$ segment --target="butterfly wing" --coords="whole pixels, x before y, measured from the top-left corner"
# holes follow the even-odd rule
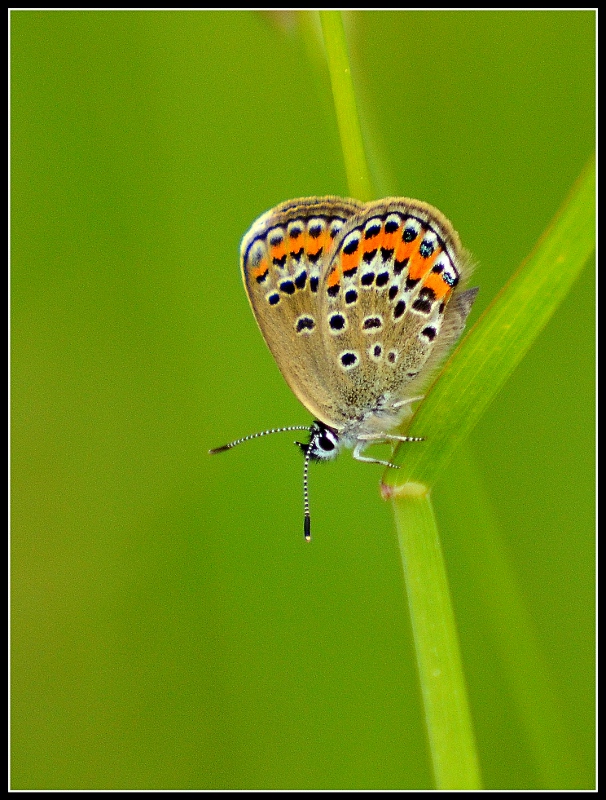
[[[362,211],[365,206],[357,201],[333,197],[311,197],[289,201],[272,209],[258,219],[244,237],[241,246],[241,267],[244,284],[254,315],[262,334],[284,377],[295,394],[312,414],[329,425],[333,423],[331,390],[324,382],[325,371],[320,329],[319,304],[320,288],[339,233],[348,220]]]
[[[438,210],[422,202],[405,198],[390,198],[365,205],[364,210],[346,223],[338,236],[320,291],[320,320],[326,361],[323,372],[324,383],[334,405],[333,418],[341,422],[339,428],[357,434],[389,429],[401,416],[401,401],[413,396],[461,333],[477,290],[462,293],[457,291],[470,260],[451,224]]]

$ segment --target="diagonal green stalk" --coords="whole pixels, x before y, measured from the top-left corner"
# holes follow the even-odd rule
[[[420,624],[434,613],[446,614],[448,605],[446,580],[439,580],[428,556],[429,538],[437,551],[439,541],[428,493],[456,450],[517,365],[572,286],[595,247],[595,164],[593,158],[582,172],[568,198],[531,254],[516,272],[448,362],[440,378],[415,415],[409,434],[426,436],[426,442],[407,448],[401,470],[387,470],[383,487],[384,496],[393,498],[402,558],[405,569],[414,634],[436,780],[439,787],[454,788],[458,784],[457,763],[443,735],[457,714],[457,644],[453,626]],[[521,708],[540,708],[542,720],[525,713],[524,722],[537,765],[546,784],[558,789],[567,784],[565,759],[559,767],[546,762],[542,754],[546,746],[553,757],[562,757],[556,738],[545,728],[548,718],[555,727],[557,722],[549,693],[539,688],[529,703],[528,687],[520,685],[520,678],[534,668],[540,673],[527,681],[529,688],[546,680],[522,607],[515,598],[514,606],[522,635],[530,642],[525,653],[525,663],[512,671],[512,683]],[[441,709],[438,705],[442,697],[430,683],[436,674],[442,678],[451,669],[452,704]],[[499,565],[486,545],[482,551],[492,576]],[[417,520],[427,519],[424,529]],[[470,763],[467,777],[473,776]],[[439,610],[440,594],[444,608]]]
[[[524,602],[501,530],[484,485],[484,479],[465,445],[455,453],[436,490],[436,502],[439,507],[457,507],[456,530],[448,532],[457,542],[460,557],[465,564],[466,578],[474,586],[483,608],[481,612],[489,623],[490,633],[499,657],[499,666],[525,735],[528,752],[534,764],[539,787],[546,789],[576,788],[574,765],[583,757],[566,727],[566,719],[559,706],[554,685],[554,677],[540,647],[534,622]],[[461,502],[462,493],[467,500]]]
[[[404,574],[407,587],[430,750],[437,788],[444,789],[466,788],[475,789],[481,786],[477,754],[465,685],[453,612],[438,533],[428,494],[423,492],[413,499],[396,507],[396,521]],[[364,200],[372,196],[370,178],[362,141],[341,16],[338,11],[320,12],[350,194]]]
[[[346,169],[349,192],[351,196],[363,201],[371,200],[374,195],[362,138],[360,122],[358,115],[341,11],[320,11],[320,15],[337,118]]]
[[[429,492],[454,453],[530,347],[573,284],[594,249],[594,202],[595,168],[593,159],[585,168],[564,205],[527,260],[520,267],[453,356],[414,417],[408,433],[427,437],[424,443],[406,449],[401,471],[386,470],[383,494],[393,498],[399,544],[406,581],[432,760],[438,788],[477,788],[480,784],[478,764],[445,570]],[[351,195],[368,198],[371,191],[360,183],[360,175],[369,175],[365,162],[342,25],[338,12],[322,12],[322,22]],[[531,738],[544,738],[544,732],[538,731]]]
[[[408,433],[427,437],[424,443],[403,450],[402,470],[386,470],[383,487],[384,496],[393,498],[401,556],[405,574],[433,766],[438,788],[478,787],[480,779],[454,621],[437,529],[428,493],[454,453],[515,368],[573,284],[594,248],[594,203],[595,167],[593,160],[586,167],[561,210],[535,248],[451,358],[412,420]],[[338,12],[322,12],[322,24],[351,195],[368,199],[370,182],[359,181],[359,175],[368,175],[364,155],[342,26]],[[544,730],[535,730],[529,725],[530,737],[535,743],[546,738]]]
[[[593,157],[586,166],[556,216],[535,247],[450,358],[441,374],[415,415],[408,431],[411,436],[425,436],[425,441],[405,450],[401,448],[392,460],[401,465],[401,470],[387,470],[384,477],[384,486],[400,485],[409,481],[432,487],[456,449],[468,435],[569,291],[595,248],[595,162]],[[405,459],[398,456],[405,453]]]

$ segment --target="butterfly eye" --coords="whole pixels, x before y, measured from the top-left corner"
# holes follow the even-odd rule
[[[335,443],[326,436],[321,436],[317,443],[319,448],[327,452],[332,452],[335,448]]]

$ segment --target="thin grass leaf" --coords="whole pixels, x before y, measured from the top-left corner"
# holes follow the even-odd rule
[[[419,674],[436,788],[441,789],[481,789],[481,778],[461,659],[455,620],[436,520],[428,493],[421,493],[394,503],[398,539],[406,583]]]
[[[438,532],[429,497],[425,492],[395,504],[397,530],[412,623],[432,761],[437,787],[441,789],[478,789],[481,785],[479,766],[452,606]],[[370,179],[362,142],[341,17],[338,12],[321,12],[321,16],[350,192],[363,200],[370,197]]]
[[[465,564],[466,580],[473,585],[484,616],[490,623],[490,635],[498,653],[499,665],[525,735],[529,753],[535,768],[539,787],[546,789],[572,789],[576,787],[574,765],[583,758],[572,740],[557,696],[551,665],[540,646],[534,621],[528,609],[501,530],[484,484],[484,479],[466,445],[456,452],[439,485],[439,506],[457,508],[456,531],[448,530],[448,536],[456,540],[460,558]],[[464,487],[465,502],[461,503],[461,487]]]
[[[547,323],[574,283],[595,247],[595,162],[593,157],[584,169],[567,199],[533,250],[449,359],[437,381],[415,415],[407,433],[412,436],[425,436],[425,441],[413,447],[399,448],[391,461],[401,465],[400,471],[388,469],[384,476],[385,493],[389,495],[389,487],[411,482],[431,488],[457,448],[467,436]]]
[[[337,11],[320,11],[320,15],[337,118],[344,158],[350,195],[362,201],[369,201],[374,195],[367,160],[365,154],[350,67],[341,12]]]

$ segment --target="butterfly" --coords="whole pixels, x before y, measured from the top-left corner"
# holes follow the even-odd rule
[[[304,535],[309,541],[311,529],[308,492],[309,461],[334,459],[343,448],[351,448],[356,460],[393,466],[390,462],[362,455],[367,446],[374,443],[422,440],[393,433],[411,412],[411,403],[423,398],[422,391],[434,371],[461,334],[479,289],[459,290],[470,270],[470,259],[450,221],[438,210],[425,202],[397,196],[367,203],[351,199],[329,196],[294,199],[274,207],[256,220],[241,242],[241,272],[251,308],[264,338],[290,388],[316,420],[310,425],[273,429],[246,436],[209,452],[220,453],[248,440],[276,432],[308,430],[309,443],[297,443],[304,452]]]

